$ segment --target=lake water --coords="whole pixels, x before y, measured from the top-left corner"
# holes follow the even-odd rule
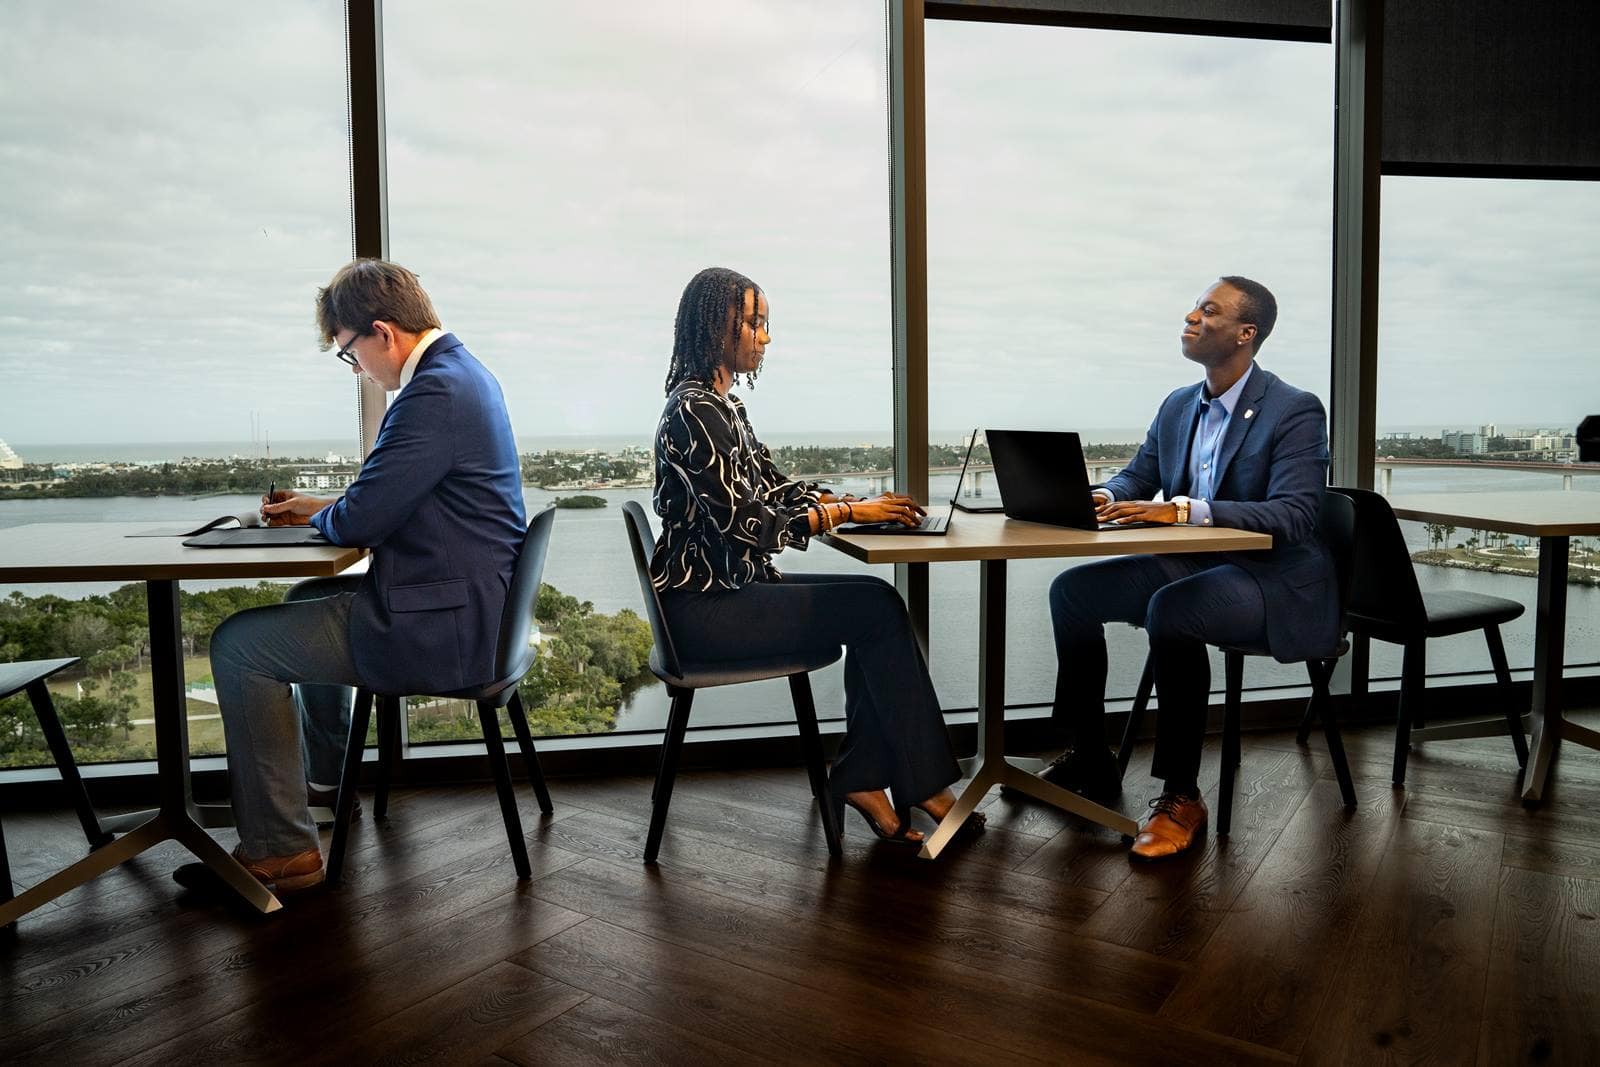
[[[556,523],[544,580],[608,613],[628,607],[642,614],[642,602],[618,504],[636,499],[650,512],[650,492],[643,489],[600,491],[612,505],[603,509],[562,511]],[[942,702],[948,710],[976,705],[978,564],[967,563],[931,567],[930,667]],[[1055,659],[1045,596],[1051,579],[1069,562],[1047,560],[1013,561],[1008,572],[1007,702],[1011,704],[1048,703],[1053,690]],[[256,506],[252,496],[179,497],[0,501],[0,527],[42,522],[194,522]],[[1530,578],[1433,567],[1417,568],[1424,589],[1469,589],[1522,601],[1529,611],[1503,629],[1508,655],[1514,669],[1532,665],[1535,582]],[[697,725],[792,720],[787,684],[780,681],[704,691],[696,697],[694,716]],[[1400,468],[1394,473],[1394,493],[1438,491],[1562,491],[1559,474]],[[1600,588],[1571,586],[1566,646],[1568,663],[1600,661]],[[1107,628],[1111,655],[1110,696],[1132,696],[1143,663],[1145,636],[1129,627],[1114,625]],[[1429,643],[1429,672],[1485,670],[1489,664],[1481,636],[1470,634]],[[818,542],[808,552],[786,552],[777,559],[781,568],[789,571],[877,573],[892,581],[892,567],[869,568]],[[653,681],[635,693],[619,718],[619,729],[659,729],[665,722],[668,702],[663,688]],[[826,718],[842,715],[842,674],[838,665],[813,677],[818,714]],[[1304,684],[1303,669],[1252,658],[1246,670],[1246,685]],[[73,598],[111,590],[118,583],[76,583],[63,585],[0,586],[0,597],[17,590],[34,597],[49,592]],[[1399,649],[1374,643],[1373,676],[1396,676],[1399,671]],[[947,500],[954,487],[954,475],[933,477],[930,497]],[[529,488],[523,493],[530,513],[550,503],[555,494]],[[1422,524],[1403,523],[1409,541],[1417,549],[1428,547]],[[1577,476],[1572,491],[1600,492],[1600,476]],[[218,587],[237,582],[186,582],[188,588]],[[843,489],[865,495],[867,485],[845,483]],[[1221,687],[1219,657],[1213,664],[1213,685]],[[986,480],[987,500],[994,500],[993,480]]]

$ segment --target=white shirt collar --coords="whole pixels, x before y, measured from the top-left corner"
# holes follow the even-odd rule
[[[408,357],[401,370],[399,389],[404,389],[408,385],[412,378],[423,354],[431,344],[444,334],[442,328],[435,327],[430,329],[422,335]]]
[[[1246,384],[1253,373],[1255,366],[1253,360],[1245,373],[1224,393],[1215,398],[1210,398],[1210,402],[1220,402],[1224,414],[1230,414],[1234,410]],[[1207,404],[1206,387],[1203,381],[1200,387],[1200,398],[1202,404]]]

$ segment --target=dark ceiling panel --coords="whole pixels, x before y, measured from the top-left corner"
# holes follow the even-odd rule
[[[928,18],[1075,26],[1206,35],[1331,42],[1331,3],[1327,0],[1008,0],[929,0],[924,7]]]
[[[1385,173],[1579,177],[1600,178],[1600,63],[1594,54],[1600,43],[1600,3],[1595,0],[1388,0],[1384,5],[1382,154]]]

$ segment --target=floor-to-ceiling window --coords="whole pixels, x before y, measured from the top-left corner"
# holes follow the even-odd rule
[[[1081,435],[1092,472],[1108,476],[1131,456],[1167,393],[1201,378],[1178,350],[1181,318],[1219,275],[1251,276],[1275,291],[1281,314],[1259,364],[1326,400],[1329,388],[1333,52],[1329,45],[1051,27],[929,21],[926,32],[930,444],[953,444],[976,427],[1075,430]],[[1010,580],[1007,703],[1049,703],[1056,668],[1045,591],[1068,560],[1014,563]],[[972,707],[976,691],[976,566],[932,568],[931,651],[933,674],[946,707]],[[1143,662],[1144,638],[1127,627],[1111,626],[1110,697],[1131,696]],[[1303,673],[1271,663],[1252,664],[1246,684],[1304,683]],[[967,485],[995,503],[998,489],[986,471]],[[932,476],[930,497],[948,496],[956,479],[954,473]]]
[[[1600,475],[1576,465],[1575,427],[1600,404],[1595,382],[1600,309],[1594,286],[1600,263],[1593,235],[1600,227],[1600,188],[1585,182],[1387,176],[1383,181],[1376,486],[1393,494],[1485,492],[1600,492]],[[1463,589],[1521,601],[1529,610],[1502,630],[1511,667],[1531,668],[1534,648],[1537,542],[1492,531],[1403,522],[1423,590]],[[1600,661],[1600,544],[1593,538],[1571,539],[1565,660],[1570,664]],[[1490,661],[1477,631],[1429,643],[1429,674],[1487,671]],[[1371,670],[1376,677],[1399,675],[1400,649],[1375,642]]]
[[[543,641],[532,718],[541,733],[592,733],[659,729],[665,722],[666,693],[642,668],[649,637],[620,513],[623,500],[651,506],[651,452],[680,294],[694,272],[713,264],[741,271],[762,286],[770,301],[772,343],[756,389],[739,388],[756,429],[790,473],[843,475],[835,482],[862,493],[892,461],[890,268],[884,6],[876,0],[682,2],[528,5],[489,0],[450,6],[391,0],[383,8],[391,257],[419,271],[446,322],[501,380],[521,448],[529,510],[564,500],[551,545],[541,626]],[[695,725],[793,722],[787,689],[781,682],[706,692],[695,704]],[[478,728],[469,708],[430,704],[412,708],[411,739],[474,735]],[[779,558],[784,570],[854,570],[858,565],[821,544]],[[818,711],[825,718],[843,714],[838,669],[817,678]]]
[[[143,5],[15,0],[4,7],[0,46],[0,182],[6,200],[0,231],[0,527],[37,522],[140,522],[201,519],[251,509],[271,482],[326,493],[353,471],[359,452],[353,377],[318,347],[312,309],[315,292],[351,254],[345,81],[344,6],[336,0],[296,0],[251,8],[184,2]],[[83,761],[149,756],[153,742],[143,587],[70,584],[0,587],[0,659],[79,656],[82,665],[52,680],[69,736]],[[279,599],[284,587],[244,588],[233,582],[197,582],[183,586],[191,738],[196,753],[221,751],[221,734],[205,651],[211,628],[234,608]],[[0,766],[49,762],[25,698],[0,703]]]

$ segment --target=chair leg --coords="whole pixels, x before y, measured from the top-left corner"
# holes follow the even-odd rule
[[[1308,744],[1310,732],[1317,722],[1317,703],[1314,696],[1308,699],[1302,718],[1297,729],[1296,742],[1301,746]]]
[[[1364,633],[1351,634],[1351,696],[1354,702],[1364,701],[1369,692],[1371,636]]]
[[[1317,707],[1329,753],[1333,762],[1343,801],[1347,808],[1354,808],[1357,804],[1355,793],[1341,734],[1331,699],[1329,684],[1337,659],[1307,661],[1307,667],[1313,690],[1312,703]]]
[[[13,886],[4,836],[3,823],[0,823],[0,905],[14,899]]]
[[[1395,786],[1403,786],[1410,743],[1410,732],[1413,727],[1421,724],[1421,704],[1425,694],[1426,662],[1425,641],[1417,640],[1404,645],[1401,692],[1397,719],[1395,749],[1392,781]]]
[[[654,863],[657,857],[676,772],[680,752],[693,700],[694,689],[674,691],[657,777],[652,796],[652,810],[643,862]]]
[[[399,756],[401,734],[399,717],[403,712],[404,705],[398,697],[380,697],[377,701],[377,741],[378,763],[375,787],[374,820],[380,820],[386,818],[390,778]]]
[[[369,690],[358,688],[356,693],[351,715],[350,730],[335,808],[333,833],[326,865],[325,881],[330,886],[337,886],[341,880],[349,826],[358,786],[367,730],[371,719],[373,696]]]
[[[1153,666],[1153,657],[1147,654],[1143,669],[1125,727],[1117,756],[1119,775],[1125,775],[1127,765],[1130,761],[1133,748],[1142,729],[1154,685]]]
[[[1528,752],[1521,716],[1512,703],[1512,680],[1498,624],[1484,628],[1484,632],[1497,683],[1497,697],[1503,707],[1515,752],[1520,766],[1526,767]]]
[[[1230,833],[1236,769],[1241,761],[1240,718],[1242,699],[1243,654],[1228,651],[1224,654],[1225,670],[1225,699],[1218,809],[1218,836],[1226,836]]]
[[[833,807],[829,800],[823,751],[808,674],[801,672],[788,677],[800,738],[813,795],[820,813],[828,852],[833,857],[842,857],[842,849]]]
[[[45,683],[41,678],[27,685],[27,692],[34,711],[68,793],[85,836],[91,848],[98,848],[112,841],[113,836],[102,828],[88,795]]]
[[[530,782],[535,792],[541,812],[548,815],[553,813],[553,807],[521,699],[519,691],[514,691],[507,705],[507,714],[512,723]]]
[[[516,871],[520,880],[531,879],[531,868],[511,780],[508,762],[499,726],[498,707],[491,701],[480,701],[477,705],[491,771],[493,775]]]

